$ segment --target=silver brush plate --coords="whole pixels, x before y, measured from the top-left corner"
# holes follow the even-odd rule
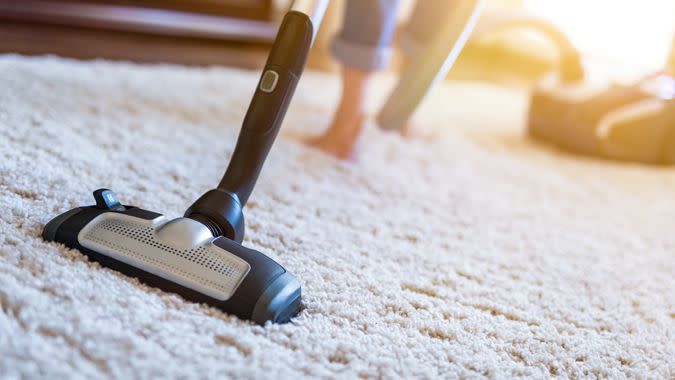
[[[178,218],[171,220],[163,216],[150,220],[113,212],[107,212],[96,217],[79,232],[78,241],[82,246],[186,287],[222,301],[229,299],[234,293],[251,268],[248,262],[213,244],[214,238],[206,227],[200,223],[188,218]]]

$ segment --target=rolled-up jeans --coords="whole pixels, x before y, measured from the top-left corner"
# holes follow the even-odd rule
[[[392,55],[392,42],[397,22],[397,13],[400,7],[401,0],[346,0],[342,29],[333,40],[332,51],[337,60],[346,66],[364,71],[372,71],[382,69],[388,66]],[[452,0],[417,0],[409,20],[401,36],[400,42],[403,53],[408,57],[414,57],[421,51],[425,41],[432,40],[443,22],[447,22]]]

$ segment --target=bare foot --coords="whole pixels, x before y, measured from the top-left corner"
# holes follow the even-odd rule
[[[360,134],[361,126],[364,120],[364,116],[358,116],[349,120],[342,120],[338,118],[325,133],[317,137],[308,140],[308,144],[340,159],[348,160],[354,158],[354,148]]]
[[[428,130],[421,129],[418,125],[410,121],[408,121],[404,126],[397,130],[397,131],[402,137],[411,139],[430,140],[437,136],[436,134]]]
[[[341,99],[330,126],[328,130],[322,135],[309,141],[309,144],[329,154],[341,159],[349,159],[353,157],[354,147],[359,137],[364,119],[366,94],[370,73],[347,67],[344,67],[342,73],[342,94]]]

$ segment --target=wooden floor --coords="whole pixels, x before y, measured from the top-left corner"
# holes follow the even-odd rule
[[[264,64],[270,45],[263,43],[241,43],[229,41],[155,35],[127,32],[86,29],[64,26],[2,21],[0,25],[0,52],[12,52],[28,55],[38,55],[51,54],[82,59],[103,58],[147,63],[166,62],[191,65],[223,65],[247,68],[261,68]]]
[[[219,65],[253,69],[263,68],[271,43],[236,42],[219,39],[180,37],[130,32],[11,21],[2,20],[0,24],[0,53],[10,52],[28,55],[41,55],[50,54],[81,59],[94,59],[99,58],[147,63],[171,63],[202,66]],[[470,42],[464,50],[449,74],[449,78],[469,80],[486,80],[496,82],[530,82],[552,68],[550,62],[544,62],[513,54],[497,47],[487,48],[473,46]],[[333,60],[328,49],[314,48],[307,65],[310,69],[335,72],[339,67]],[[392,67],[395,71],[399,65],[398,59],[394,59]]]

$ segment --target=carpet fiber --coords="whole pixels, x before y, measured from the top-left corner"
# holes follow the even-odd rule
[[[89,261],[80,253],[40,239],[41,228],[52,217],[75,206],[92,203],[91,190],[112,187],[124,202],[176,216],[220,179],[259,74],[231,69],[206,69],[0,56],[0,377],[61,378],[79,374],[86,378],[229,377],[237,378],[360,377],[625,377],[674,378],[675,370],[675,170],[616,164],[573,157],[531,142],[522,136],[524,94],[478,84],[455,84],[435,90],[420,112],[419,122],[439,135],[431,142],[409,141],[367,125],[356,163],[344,163],[302,145],[301,138],[325,128],[339,93],[337,78],[307,73],[246,211],[248,225],[245,244],[269,254],[297,276],[303,285],[304,310],[288,325],[255,326],[216,310],[149,287]],[[384,91],[391,81],[381,77],[376,84]]]

